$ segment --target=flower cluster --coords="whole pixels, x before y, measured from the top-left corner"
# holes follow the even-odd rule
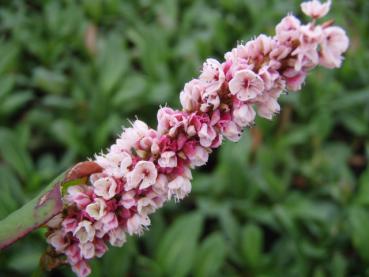
[[[181,200],[191,192],[191,169],[205,164],[212,150],[220,146],[224,138],[233,141],[238,141],[244,128],[252,126],[256,115],[270,119],[281,110],[277,100],[285,90],[296,91],[300,89],[309,71],[318,65],[329,68],[340,67],[342,60],[342,54],[348,49],[349,41],[344,30],[327,22],[317,26],[316,20],[326,15],[330,7],[330,2],[323,4],[316,0],[301,4],[303,12],[312,18],[312,22],[305,25],[292,15],[285,17],[276,27],[276,35],[272,37],[261,35],[245,44],[241,44],[226,54],[224,63],[210,58],[203,65],[202,71],[198,79],[194,79],[187,83],[180,95],[182,110],[174,110],[168,107],[162,107],[157,114],[158,125],[156,130],[149,128],[144,122],[137,120],[133,122],[131,127],[125,129],[121,135],[105,154],[97,155],[95,160],[104,170],[100,173],[96,173],[90,176],[88,185],[83,184],[69,187],[64,198],[66,206],[64,212],[49,222],[50,231],[47,239],[57,252],[65,254],[75,273],[79,276],[87,276],[91,271],[86,261],[94,257],[101,257],[107,249],[107,243],[113,246],[121,246],[125,243],[127,235],[141,235],[150,225],[150,215],[170,199]]]

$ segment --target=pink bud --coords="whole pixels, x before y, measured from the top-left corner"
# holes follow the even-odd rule
[[[91,242],[86,242],[88,243],[79,244],[80,250],[80,252],[83,258],[88,259],[90,259],[94,257],[95,255],[95,248],[93,243]]]
[[[174,197],[177,201],[180,200],[181,200],[190,193],[191,189],[191,184],[189,179],[185,178],[182,176],[177,176],[176,178],[168,183],[169,195],[169,197]]]
[[[116,216],[113,212],[111,212],[107,214],[101,219],[101,223],[103,224],[103,230],[105,233],[117,227],[118,227],[118,220]]]
[[[311,18],[317,19],[323,17],[329,12],[331,4],[331,2],[330,0],[323,4],[319,1],[317,0],[311,0],[313,1],[309,1],[302,3],[300,5],[303,12],[304,13],[308,16],[313,17]]]
[[[91,269],[87,263],[83,260],[81,260],[76,264],[72,266],[72,269],[74,273],[76,273],[78,277],[85,277],[91,274]]]
[[[63,234],[60,230],[55,230],[54,232],[50,234],[47,238],[47,242],[52,245],[55,249],[56,251],[60,252],[64,250],[68,245],[68,243],[65,239],[64,235]]]

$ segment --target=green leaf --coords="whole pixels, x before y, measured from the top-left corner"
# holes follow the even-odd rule
[[[219,271],[219,270],[223,265],[226,255],[226,243],[221,233],[218,232],[211,234],[204,240],[199,249],[196,260],[195,272],[195,276],[203,277],[204,276],[215,276]]]
[[[349,226],[351,230],[351,239],[355,248],[363,259],[368,262],[369,260],[369,238],[368,234],[369,226],[369,212],[363,208],[358,206],[354,206],[349,209]]]
[[[63,206],[61,195],[60,182],[64,179],[65,173],[63,173],[51,182],[39,195],[19,209],[10,214],[4,219],[0,221],[0,249],[1,249],[11,244],[15,241],[23,237],[46,222],[62,210]]]
[[[263,252],[263,248],[264,240],[262,231],[257,225],[253,224],[247,224],[242,230],[241,245],[246,264],[252,268],[257,268],[261,266],[263,261],[262,258]]]
[[[0,152],[4,159],[6,161],[12,166],[23,179],[25,179],[31,175],[33,170],[33,166],[32,161],[27,150],[21,145],[20,140],[14,133],[9,130],[0,127]]]
[[[191,213],[193,214],[186,215],[179,218],[173,223],[168,231],[163,235],[163,239],[160,244],[157,251],[156,258],[158,264],[162,267],[164,272],[171,276],[184,276],[189,273],[193,265],[196,254],[197,242],[201,232],[203,218],[201,214],[197,213]]]

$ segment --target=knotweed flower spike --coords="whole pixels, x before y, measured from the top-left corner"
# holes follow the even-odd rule
[[[315,21],[326,15],[330,7],[330,1],[323,4],[316,0],[301,4],[302,11],[308,16],[312,18],[312,22],[305,25],[292,15],[286,16],[276,27],[276,35],[272,37],[262,35],[244,44],[240,44],[225,55],[225,62],[220,62],[214,59],[206,59],[199,77],[188,82],[180,94],[181,110],[175,110],[169,107],[160,108],[157,114],[158,124],[156,130],[148,127],[144,122],[137,120],[133,122],[131,127],[125,129],[106,154],[96,155],[95,160],[104,170],[100,173],[96,173],[90,176],[89,183],[69,187],[64,197],[65,208],[62,214],[50,221],[47,239],[57,253],[64,254],[73,271],[79,276],[88,276],[91,271],[87,261],[95,257],[102,257],[108,248],[108,244],[121,247],[126,241],[127,235],[140,235],[150,227],[150,215],[170,199],[181,200],[191,192],[191,170],[206,163],[212,150],[220,146],[224,138],[235,142],[239,140],[244,128],[252,126],[256,115],[270,119],[281,110],[277,100],[283,92],[300,90],[309,71],[319,65],[328,68],[340,67],[343,54],[349,46],[349,40],[343,29],[332,25],[332,20],[319,25]]]

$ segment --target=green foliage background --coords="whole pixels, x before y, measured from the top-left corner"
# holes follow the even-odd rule
[[[113,248],[102,258],[93,262],[93,276],[351,276],[369,275],[369,74],[369,0],[335,0],[329,17],[348,30],[352,45],[340,70],[317,69],[310,75],[302,92],[282,97],[283,112],[272,122],[259,119],[255,128],[247,132],[238,144],[226,143],[214,153],[208,165],[195,173],[191,197],[179,204],[171,203],[153,216],[150,231],[140,238],[133,238],[121,249]],[[154,126],[156,111],[159,105],[179,106],[178,95],[185,82],[196,76],[203,61],[208,57],[220,58],[240,40],[247,40],[262,32],[273,34],[275,24],[289,11],[301,16],[298,6],[300,1],[260,0],[166,0],[162,1],[146,0],[129,1],[109,0],[41,0],[23,1],[1,1],[0,8],[0,219],[27,201],[52,179],[75,162],[83,160],[111,144],[129,118],[139,117]],[[44,230],[40,230],[0,253],[0,276],[30,276],[36,269],[39,258],[46,245],[43,236]],[[49,275],[74,276],[66,266]]]

